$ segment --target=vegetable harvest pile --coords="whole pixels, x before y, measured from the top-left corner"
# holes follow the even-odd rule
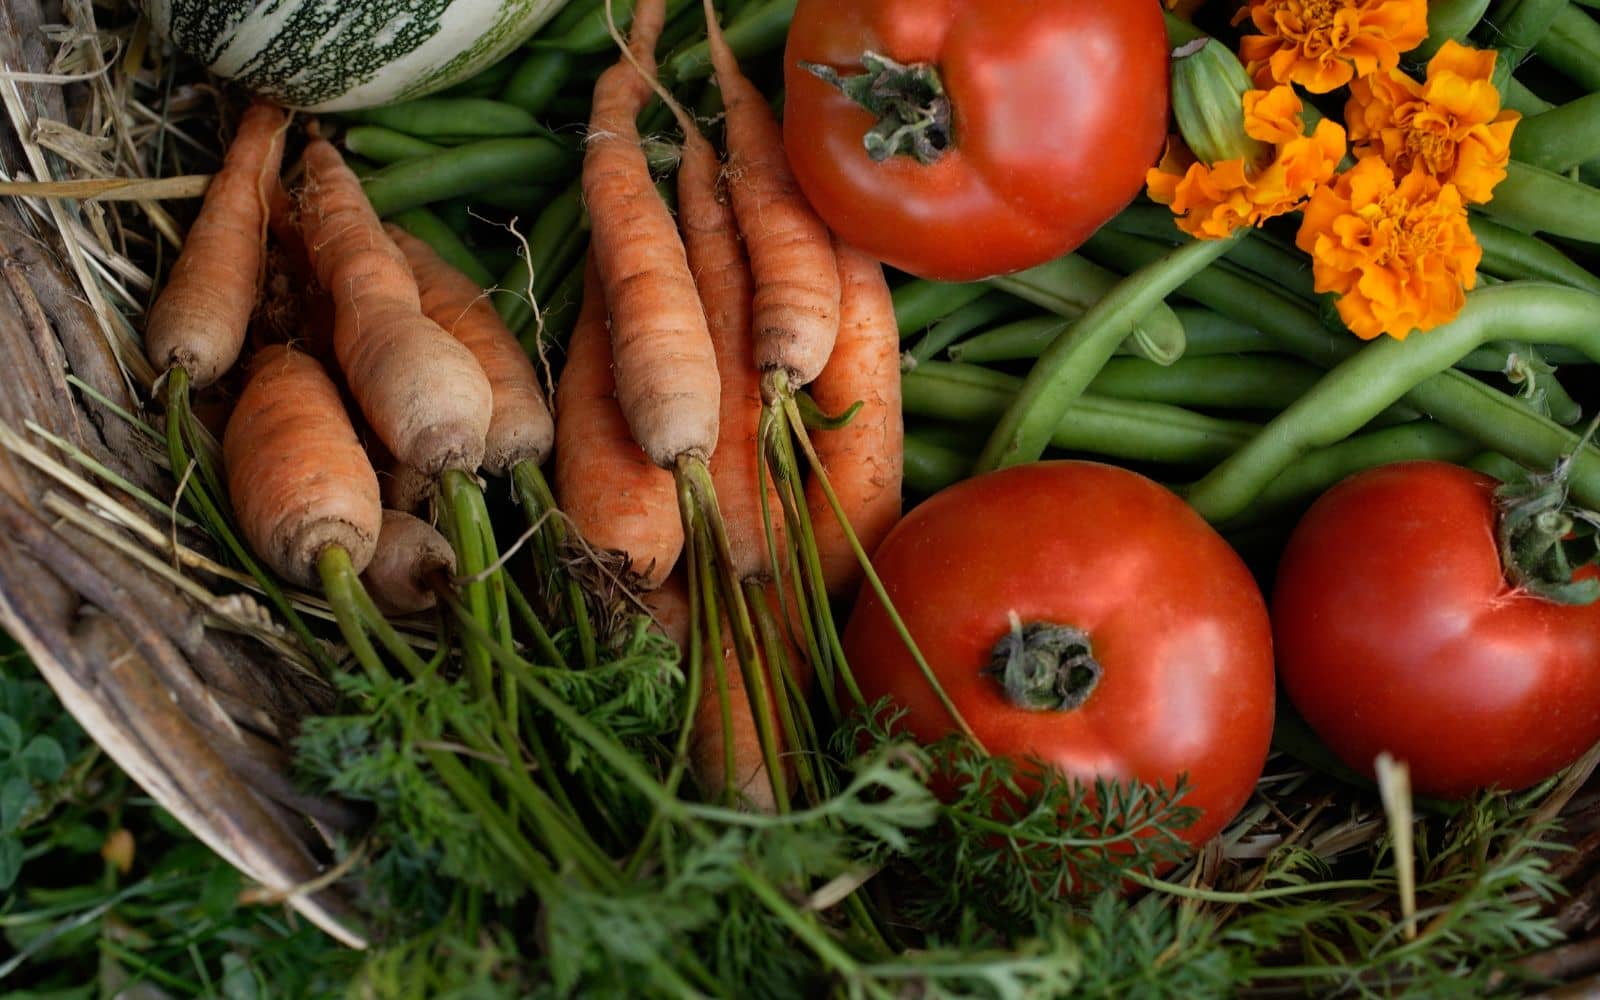
[[[214,83],[227,137],[174,260],[158,238],[140,247],[158,278],[140,315],[149,425],[173,472],[172,496],[148,499],[178,541],[212,550],[276,623],[260,654],[291,662],[330,709],[296,720],[292,769],[298,790],[347,802],[358,822],[321,824],[327,879],[351,904],[343,931],[364,943],[349,989],[358,996],[1488,996],[1600,981],[1600,785],[1600,449],[1600,7],[1585,0],[1062,0],[1034,3],[777,0],[568,0],[433,93],[384,79],[323,89],[409,95],[385,105],[292,108],[259,63],[231,86],[172,53],[162,71]]]

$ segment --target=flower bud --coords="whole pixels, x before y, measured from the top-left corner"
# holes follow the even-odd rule
[[[1184,142],[1200,161],[1208,165],[1230,160],[1242,160],[1247,169],[1270,161],[1274,147],[1248,135],[1244,125],[1243,95],[1254,86],[1237,57],[1221,42],[1207,36],[1186,44],[1174,51],[1171,85],[1173,113]]]

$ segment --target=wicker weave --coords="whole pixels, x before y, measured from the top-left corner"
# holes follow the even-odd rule
[[[106,264],[87,249],[105,214],[71,199],[0,199],[0,413],[0,625],[17,638],[75,718],[132,778],[218,854],[336,937],[355,946],[364,941],[347,904],[323,882],[331,837],[359,831],[363,816],[340,803],[306,797],[287,778],[287,742],[299,717],[331,703],[327,687],[262,641],[274,628],[243,588],[189,567],[175,573],[177,546],[204,552],[204,539],[178,530],[172,518],[133,498],[134,486],[169,500],[178,492],[159,445],[117,409],[138,414],[151,389],[135,338],[137,304],[111,302],[109,288],[95,276]],[[46,26],[86,32],[94,18],[87,1],[42,9],[38,0],[5,0],[0,5],[0,58],[6,127],[0,135],[0,163],[8,180],[66,180],[84,175],[40,138],[56,126],[82,121],[105,77],[87,79],[51,66],[63,34]],[[77,449],[124,480],[127,490],[70,458]]]

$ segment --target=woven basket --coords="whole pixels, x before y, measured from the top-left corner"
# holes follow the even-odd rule
[[[286,777],[295,720],[331,704],[331,690],[300,665],[263,608],[219,567],[208,573],[205,541],[161,507],[178,494],[161,445],[136,423],[152,385],[136,332],[150,285],[132,259],[153,256],[164,209],[155,201],[98,203],[64,197],[0,197],[0,397],[0,624],[18,640],[71,713],[121,768],[220,856],[340,940],[359,947],[364,937],[325,869],[333,836],[359,830],[363,816],[339,802],[307,797]],[[118,59],[142,40],[135,31],[98,32],[88,0],[43,5],[37,0],[0,1],[0,56],[5,126],[0,135],[0,166],[8,183],[142,176],[149,151],[129,141],[163,126],[119,93]],[[198,89],[193,96],[219,108],[221,96]]]

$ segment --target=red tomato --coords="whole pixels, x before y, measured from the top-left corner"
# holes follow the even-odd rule
[[[1483,787],[1520,788],[1550,775],[1600,739],[1600,604],[1581,606],[1552,603],[1507,583],[1496,540],[1495,481],[1466,468],[1418,460],[1357,473],[1327,492],[1303,515],[1284,551],[1271,605],[1280,674],[1286,693],[1314,730],[1351,767],[1371,776],[1375,755],[1385,750],[1408,764],[1414,791],[1435,796],[1461,796]]]
[[[1274,683],[1269,619],[1260,591],[1243,563],[1222,538],[1176,495],[1141,475],[1109,465],[1078,461],[1052,461],[1012,467],[957,483],[916,507],[895,527],[872,558],[891,600],[956,707],[991,753],[1039,758],[1086,782],[1096,776],[1171,786],[1186,773],[1192,789],[1183,802],[1202,811],[1184,837],[1197,845],[1219,832],[1249,798],[1266,758],[1274,714]],[[1013,612],[1024,626],[1039,621],[1074,626],[1084,632],[1102,673],[1085,700],[1075,708],[1029,709],[1013,703],[997,678],[985,672],[994,646],[1010,633]],[[854,609],[843,638],[849,664],[869,701],[889,694],[908,711],[905,725],[921,741],[933,741],[954,727],[872,592],[866,591]]]
[[[1161,8],[1154,0],[941,0],[862,0],[852,3],[798,0],[786,47],[784,133],[788,156],[803,192],[830,227],[847,241],[897,268],[931,279],[970,280],[1029,267],[1072,250],[1136,196],[1163,146],[1168,118],[1168,44]],[[935,67],[948,100],[948,142],[932,165],[905,154],[874,162],[862,141],[878,118],[800,64],[817,63],[845,76],[861,72],[866,52]]]

